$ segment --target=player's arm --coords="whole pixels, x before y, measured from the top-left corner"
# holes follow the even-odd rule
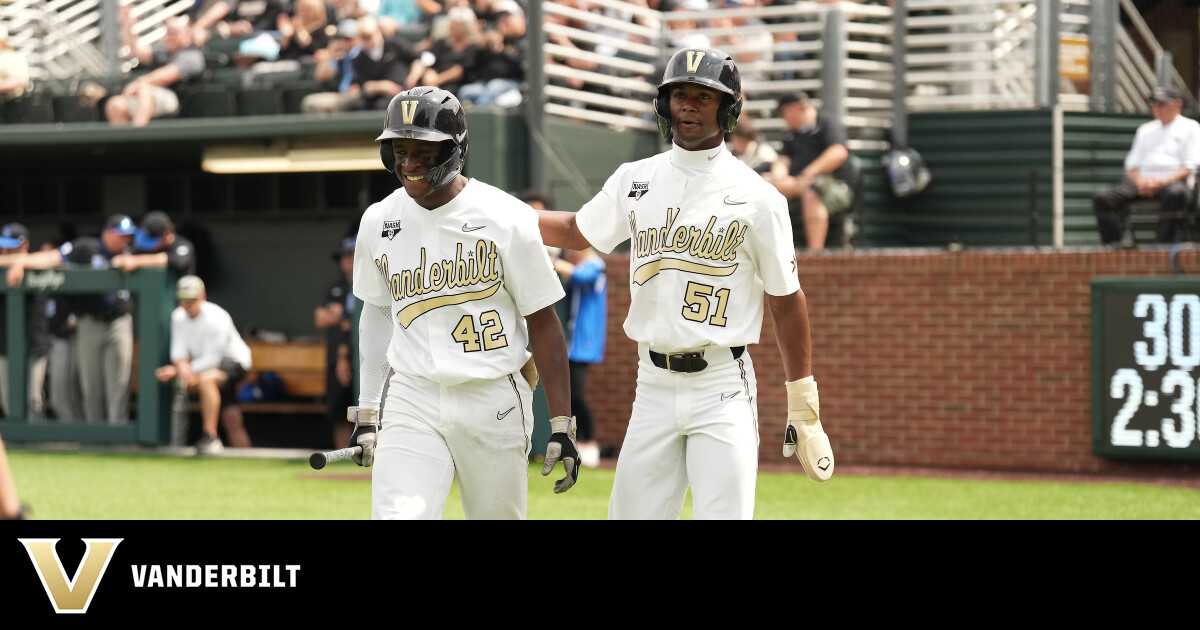
[[[571,416],[569,372],[566,344],[561,323],[556,312],[553,304],[526,316],[534,359],[545,390],[548,408],[552,417]]]
[[[544,210],[537,210],[539,218],[538,224],[544,244],[565,249],[581,250],[592,246],[579,230],[576,220],[576,213],[564,211]]]
[[[561,323],[552,304],[526,316],[535,366],[539,366],[538,373],[546,375],[542,380],[551,417],[551,431],[542,475],[547,476],[552,472],[558,461],[562,460],[567,476],[555,482],[554,493],[567,492],[575,483],[579,477],[580,460],[577,447],[575,418],[571,414],[569,370],[567,348]]]
[[[119,254],[113,257],[111,264],[114,268],[121,269],[126,272],[130,272],[144,268],[166,268],[168,264],[168,255],[165,251],[145,254]]]
[[[355,428],[349,439],[347,447],[362,446],[362,451],[353,457],[354,462],[367,468],[373,464],[374,452],[379,425],[379,414],[384,386],[390,369],[385,355],[394,329],[392,322],[391,307],[364,302],[359,321],[359,347],[360,359],[359,382],[359,405],[348,410],[348,420],[355,423]]]
[[[791,294],[782,296],[767,295],[766,300],[774,323],[777,344],[781,353],[786,381],[795,381],[812,375],[810,329],[806,297],[802,289]]]
[[[783,450],[784,457],[797,456],[809,477],[815,481],[826,481],[833,473],[833,454],[828,438],[821,425],[817,384],[812,374],[810,330],[806,297],[801,288],[792,293],[782,296],[767,295],[767,303],[775,328],[777,341],[783,360],[788,400],[788,415]]]
[[[0,268],[7,267],[6,277],[8,286],[15,287],[22,285],[25,270],[30,268],[37,269],[57,268],[63,266],[65,261],[59,250],[44,250],[36,252],[19,253],[0,255]]]

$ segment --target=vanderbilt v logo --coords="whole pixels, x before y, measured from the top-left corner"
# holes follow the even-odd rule
[[[702,51],[687,51],[687,72],[692,73],[697,72],[699,65],[703,58],[705,53]]]
[[[57,614],[81,614],[86,613],[99,582],[106,570],[115,548],[124,539],[82,539],[87,548],[74,577],[69,581],[55,548],[56,543],[61,539],[31,539],[18,539],[25,547]]]
[[[403,124],[412,124],[417,110],[418,101],[401,101],[402,119]]]

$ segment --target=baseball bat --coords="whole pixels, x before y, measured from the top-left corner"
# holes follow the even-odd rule
[[[327,464],[351,458],[354,455],[360,454],[362,450],[362,446],[356,446],[349,448],[345,448],[332,451],[322,452],[314,452],[309,459],[310,466],[314,469],[319,470],[326,466]]]

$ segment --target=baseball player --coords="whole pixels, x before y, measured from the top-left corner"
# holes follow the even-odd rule
[[[825,481],[833,473],[833,453],[820,424],[817,388],[812,374],[807,303],[799,284],[786,201],[773,187],[724,148],[724,134],[735,129],[742,105],[740,76],[734,61],[720,49],[682,49],[670,58],[653,104],[663,137],[674,142],[668,152],[619,167],[596,196],[576,213],[541,211],[539,224],[546,244],[573,249],[595,248],[606,253],[629,238],[631,304],[623,329],[639,348],[638,382],[630,423],[619,455],[609,509],[609,519],[678,519],[690,484],[696,519],[749,519],[753,517],[759,436],[754,365],[745,346],[759,342],[765,291],[785,369],[789,411],[783,449],[785,456],[796,454],[812,480]]]
[[[537,211],[499,189],[461,174],[468,147],[466,116],[459,101],[448,91],[423,85],[395,95],[387,109],[384,130],[378,138],[383,164],[400,179],[402,187],[364,211],[355,249],[353,293],[364,302],[360,316],[360,403],[347,414],[356,425],[349,444],[363,446],[355,461],[362,466],[373,466],[372,519],[440,519],[452,481],[457,477],[467,519],[525,519],[528,491],[528,463],[534,419],[532,401],[536,378],[527,345],[543,375],[552,428],[542,474],[548,476],[560,458],[568,474],[554,485],[556,494],[569,490],[579,475],[574,419],[571,415],[566,344],[554,304],[565,295],[539,237]]]

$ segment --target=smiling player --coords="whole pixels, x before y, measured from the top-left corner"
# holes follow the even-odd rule
[[[807,301],[799,283],[785,198],[724,148],[724,134],[735,129],[742,106],[740,76],[734,61],[720,49],[682,49],[669,60],[654,105],[662,136],[674,143],[668,152],[619,167],[596,196],[577,212],[538,211],[545,244],[578,250],[590,246],[607,253],[629,238],[631,306],[623,329],[639,347],[638,379],[632,414],[618,461],[608,514],[610,519],[678,519],[690,483],[696,519],[746,519],[753,518],[759,437],[755,372],[746,346],[759,342],[765,291],[783,361],[789,405],[783,454],[796,454],[811,478],[823,482],[833,473],[833,455],[820,423],[817,390],[812,374]]]
[[[375,465],[372,482],[372,519],[441,519],[452,481],[458,477],[465,516],[470,519],[525,519],[528,491],[528,460],[534,423],[532,402],[536,376],[527,346],[543,372],[552,430],[542,474],[547,476],[561,459],[568,474],[554,485],[556,494],[569,490],[579,474],[574,418],[570,414],[567,348],[554,304],[565,295],[539,236],[537,211],[499,189],[461,174],[468,148],[466,116],[458,100],[449,91],[423,86],[396,95],[389,105],[379,142],[383,164],[399,178],[403,187],[367,209],[361,220],[354,257],[353,293],[365,302],[360,319],[360,403],[347,414],[357,424],[348,445],[364,447],[354,459],[361,466]]]

